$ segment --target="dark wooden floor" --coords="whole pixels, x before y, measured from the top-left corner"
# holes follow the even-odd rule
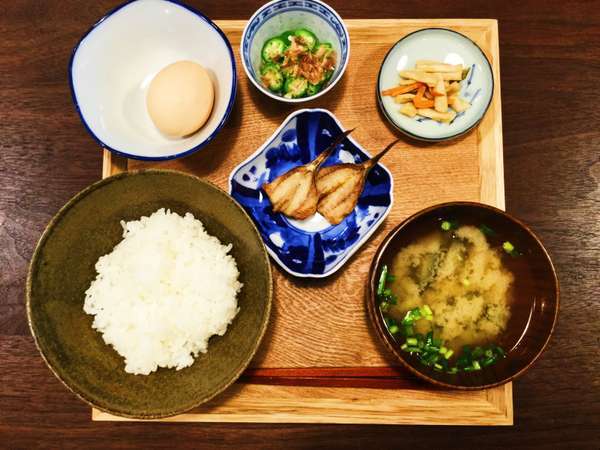
[[[288,448],[444,448],[600,448],[600,188],[600,1],[416,1],[378,2],[362,0],[330,1],[344,18],[391,18],[482,17],[499,19],[507,209],[531,224],[545,242],[558,268],[562,290],[559,324],[547,351],[533,369],[514,384],[515,426],[503,428],[193,424],[91,423],[89,408],[73,396],[51,374],[36,351],[26,323],[23,292],[28,261],[39,235],[50,218],[73,194],[100,177],[101,154],[80,123],[71,103],[67,80],[67,63],[72,48],[82,33],[119,0],[7,0],[0,3],[0,447],[14,448],[51,447],[143,447]],[[189,2],[213,18],[247,18],[258,6],[258,2],[244,1],[193,0]]]

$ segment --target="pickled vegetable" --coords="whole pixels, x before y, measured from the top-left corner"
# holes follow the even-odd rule
[[[278,93],[287,98],[298,98],[314,96],[320,92],[331,78],[335,70],[336,60],[336,53],[331,43],[319,41],[316,35],[311,31],[305,28],[300,28],[293,30],[289,30],[269,39],[264,43],[261,54],[262,62],[260,69],[260,76],[263,86],[273,92]]]
[[[294,35],[300,39],[303,44],[307,46],[310,51],[314,50],[318,44],[318,40],[315,34],[309,30],[304,28],[294,30]]]
[[[287,46],[283,40],[279,37],[275,37],[266,41],[263,46],[261,54],[262,58],[265,62],[278,63],[282,61],[284,57],[284,52]]]
[[[263,66],[261,70],[261,79],[264,85],[270,90],[274,92],[279,92],[283,89],[284,81],[284,77],[281,71],[277,65],[271,63]]]
[[[286,79],[284,86],[284,96],[291,99],[304,97],[306,93],[308,88],[308,81],[302,77],[296,78],[290,78]]]

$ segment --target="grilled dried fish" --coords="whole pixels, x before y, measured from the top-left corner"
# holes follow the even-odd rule
[[[338,224],[349,214],[353,211],[363,190],[366,178],[369,172],[377,163],[399,140],[396,140],[387,146],[384,150],[374,157],[360,164],[342,164],[326,167],[320,170],[317,177],[316,184],[317,189],[321,197],[318,202],[317,207],[318,212],[325,217],[328,222],[334,225]]]
[[[264,184],[262,188],[269,198],[271,202],[274,212],[280,212],[289,217],[300,220],[305,219],[316,213],[319,196],[315,182],[315,177],[321,165],[331,153],[354,129],[346,131],[336,138],[330,146],[309,163],[292,169],[274,180],[270,183]]]

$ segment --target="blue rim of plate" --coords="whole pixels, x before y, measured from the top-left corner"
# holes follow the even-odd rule
[[[307,2],[316,4],[327,10],[333,16],[336,18],[340,25],[344,35],[346,43],[346,49],[344,62],[339,71],[332,79],[328,81],[326,87],[322,90],[311,96],[302,98],[289,99],[271,92],[260,84],[256,79],[257,78],[248,56],[248,65],[246,62],[246,54],[250,52],[251,44],[245,45],[248,39],[249,28],[255,19],[268,9],[279,3],[283,3],[287,0],[272,0],[260,7],[248,20],[244,28],[240,42],[240,59],[245,72],[253,85],[262,93],[276,100],[291,104],[296,103],[301,103],[313,100],[327,93],[334,87],[343,76],[349,63],[350,55],[350,37],[347,27],[339,13],[332,7],[323,1],[319,0],[306,0]],[[264,20],[267,20],[275,16],[278,12],[276,11]],[[299,7],[292,10],[306,11]],[[334,28],[333,24],[329,24]]]
[[[72,101],[77,112],[86,130],[97,143],[103,148],[108,150],[117,155],[127,158],[145,161],[163,161],[175,159],[189,155],[199,150],[212,141],[225,124],[232,112],[237,92],[237,69],[234,54],[230,42],[222,30],[212,21],[200,11],[177,0],[161,0],[174,4],[187,10],[195,15],[212,27],[221,37],[225,43],[228,50],[232,69],[232,76],[231,95],[224,116],[215,129],[204,141],[192,148],[177,154],[166,156],[160,156],[154,157],[135,155],[113,148],[102,141],[91,129],[87,123],[80,109],[73,83],[72,69],[75,56],[82,42],[103,22],[115,13],[127,6],[140,0],[129,0],[121,4],[110,10],[87,30],[83,36],[81,37],[72,51],[68,66],[68,75]]]
[[[242,207],[252,219],[258,229],[266,249],[269,254],[284,271],[296,277],[303,278],[314,278],[316,279],[325,278],[334,274],[345,265],[348,260],[369,240],[372,235],[380,226],[390,213],[394,204],[394,179],[392,174],[386,166],[379,162],[378,164],[389,177],[390,183],[389,197],[390,201],[385,211],[377,219],[360,240],[355,243],[337,263],[326,272],[322,273],[309,273],[297,272],[291,269],[279,258],[277,254],[265,240],[261,228],[257,223],[253,213],[248,211],[243,204],[234,198]],[[303,108],[290,113],[282,122],[278,127],[264,142],[258,149],[233,168],[228,178],[229,190],[229,195],[233,197],[233,178],[240,169],[263,152],[293,118],[303,113],[318,112],[323,113],[330,116],[335,123],[339,126],[341,130],[345,129],[342,124],[332,112],[323,108]],[[349,141],[369,158],[373,156],[367,151],[350,136],[348,136],[344,139]]]
[[[380,66],[378,73],[376,87],[376,94],[379,107],[381,111],[388,121],[395,129],[416,140],[428,142],[441,142],[451,140],[461,136],[469,132],[477,126],[484,118],[490,106],[494,96],[495,84],[493,68],[489,60],[483,51],[472,39],[461,33],[447,28],[437,27],[429,27],[414,31],[404,36],[391,46],[386,53]],[[476,49],[480,52],[486,62],[490,72],[492,81],[490,98],[480,117],[470,126],[465,129],[447,137],[437,138],[428,138],[413,133],[403,128],[394,122],[392,118],[384,107],[380,87],[380,81],[383,67],[391,52],[394,49],[403,41],[412,35],[431,30],[440,30],[450,32],[456,34],[472,43]]]

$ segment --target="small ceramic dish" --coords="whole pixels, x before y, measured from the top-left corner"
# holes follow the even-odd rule
[[[210,142],[224,125],[233,107],[236,93],[236,67],[231,45],[221,30],[203,14],[181,3],[170,0],[136,0],[117,7],[95,24],[83,37],[74,49],[69,66],[69,76],[73,101],[87,130],[102,147],[126,157],[144,160],[164,160],[185,156],[198,150]],[[214,106],[208,121],[196,133],[181,139],[173,139],[162,135],[152,122],[146,107],[146,95],[150,82],[161,69],[179,60],[189,60],[199,63],[207,69],[215,88]]]
[[[473,390],[488,388],[508,382],[523,374],[534,363],[544,350],[550,338],[557,320],[559,305],[559,288],[557,275],[550,258],[542,243],[526,225],[502,210],[482,204],[469,202],[450,202],[425,209],[406,219],[387,235],[379,247],[372,262],[366,301],[369,316],[377,335],[403,366],[422,379],[442,387]],[[401,349],[405,339],[398,334],[392,334],[387,327],[377,299],[377,287],[383,265],[393,268],[392,262],[396,254],[428,230],[433,230],[444,219],[479,226],[485,225],[492,236],[487,238],[492,244],[501,246],[503,241],[510,240],[521,255],[514,257],[506,255],[505,263],[514,275],[513,289],[514,295],[510,308],[510,316],[506,329],[498,338],[497,344],[505,350],[507,356],[480,370],[453,374],[424,365],[415,355]]]
[[[339,270],[352,254],[358,250],[381,224],[390,211],[393,203],[393,181],[391,173],[380,162],[371,170],[366,180],[365,187],[353,212],[337,225],[332,226],[318,213],[303,221],[290,219],[279,213],[273,213],[270,201],[261,189],[263,184],[271,181],[293,168],[313,160],[317,154],[326,149],[335,138],[343,132],[344,128],[331,112],[323,109],[303,109],[292,113],[266,142],[252,155],[233,170],[229,178],[231,195],[241,204],[255,222],[269,253],[282,268],[294,276],[320,278],[328,276]],[[342,163],[357,163],[369,159],[370,155],[349,136],[329,157],[321,167]]]
[[[399,40],[386,54],[378,75],[377,92],[378,102],[383,113],[391,124],[400,131],[413,138],[433,142],[449,140],[464,134],[471,130],[482,120],[492,100],[494,88],[494,80],[491,65],[482,50],[471,40],[462,34],[448,29],[436,28],[428,28],[411,33]],[[382,91],[398,85],[399,71],[414,69],[416,61],[420,59],[430,59],[452,64],[460,64],[470,69],[466,79],[462,83],[461,97],[470,102],[472,106],[464,112],[458,114],[454,120],[448,124],[421,117],[411,118],[399,113],[400,105],[395,102],[393,97],[380,95]]]
[[[232,384],[249,364],[263,337],[269,320],[272,297],[272,281],[269,260],[260,236],[251,219],[231,197],[213,185],[194,176],[179,172],[162,170],[147,170],[116,175],[93,184],[75,196],[53,218],[41,238],[33,255],[28,276],[26,294],[29,325],[37,346],[50,369],[67,387],[92,406],[115,415],[146,419],[165,417],[181,413],[209,400]],[[199,355],[191,366],[178,370],[161,368],[146,376],[126,373],[123,359],[92,326],[93,317],[83,311],[85,292],[96,275],[95,265],[98,258],[110,252],[122,239],[121,220],[135,220],[160,208],[167,208],[181,215],[189,212],[202,221],[206,231],[223,242],[232,244],[231,255],[235,258],[243,285],[238,297],[239,312],[223,336],[214,336],[210,339],[207,353]]]
[[[346,69],[350,54],[350,46],[349,33],[343,21],[336,11],[324,2],[317,0],[274,0],[262,6],[249,20],[242,34],[240,49],[241,60],[245,71],[251,82],[264,94],[277,100],[288,103],[299,103],[315,99],[325,94],[339,81]],[[263,86],[259,77],[259,71],[261,63],[261,52],[263,44],[271,37],[277,36],[286,31],[299,28],[306,28],[314,32],[320,42],[330,42],[337,55],[337,62],[335,70],[331,78],[323,89],[314,95],[301,98],[289,99],[272,92]]]

